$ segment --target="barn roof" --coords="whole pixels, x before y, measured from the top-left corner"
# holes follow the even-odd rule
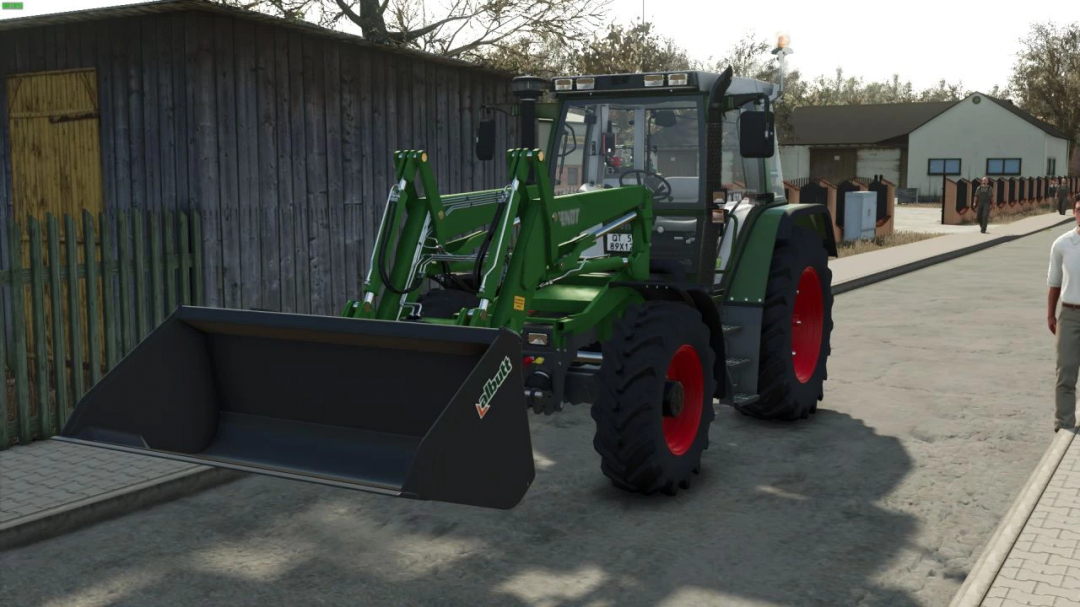
[[[936,102],[819,106],[803,106],[792,111],[790,132],[780,134],[784,145],[867,145],[884,144],[905,136],[956,105],[961,101]],[[993,102],[1052,136],[1068,140],[1068,136],[1055,127],[1035,117],[1008,101],[980,93],[973,93],[966,98],[978,95]]]
[[[1041,129],[1052,136],[1063,139],[1069,140],[1069,136],[1054,126],[1035,117],[1018,107],[1009,100],[1000,99],[986,95],[981,95],[992,101],[1033,125]]]
[[[0,20],[0,32],[25,28],[49,26],[71,23],[84,23],[91,20],[101,20],[188,11],[196,11],[216,13],[238,18],[297,30],[311,34],[389,53],[412,56],[431,62],[472,69],[510,78],[513,74],[465,61],[407,48],[393,47],[368,41],[359,36],[325,28],[307,21],[291,20],[241,8],[224,5],[207,0],[157,0],[153,1]]]
[[[791,116],[791,132],[782,138],[785,145],[860,145],[881,144],[906,135],[953,106],[957,102],[929,102],[925,103],[908,103],[796,107]]]

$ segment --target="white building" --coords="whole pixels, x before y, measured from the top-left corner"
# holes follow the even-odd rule
[[[940,195],[943,176],[953,178],[1057,176],[1067,175],[1069,140],[1063,132],[1025,112],[1008,101],[975,93],[957,102],[801,107],[793,112],[788,133],[781,132],[781,156],[785,179],[819,178],[838,183],[853,177],[871,178],[880,175],[902,188],[916,189],[918,196],[935,199]]]

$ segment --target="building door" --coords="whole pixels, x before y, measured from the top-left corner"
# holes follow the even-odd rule
[[[11,154],[14,217],[24,226],[29,215],[44,221],[47,212],[61,219],[65,213],[78,218],[84,208],[95,214],[102,210],[102,199],[97,82],[95,70],[91,68],[9,76],[7,84]]]
[[[833,183],[839,183],[856,176],[857,162],[857,150],[852,148],[811,148],[810,153],[810,178],[824,179]]]
[[[47,265],[65,262],[64,215],[70,215],[76,222],[79,245],[82,240],[82,210],[87,210],[96,217],[103,209],[103,203],[99,132],[99,112],[96,71],[91,68],[10,75],[6,82],[13,202],[13,221],[20,223],[24,269],[31,264],[28,218],[33,217],[41,223],[42,261]],[[47,214],[57,218],[61,243],[59,260],[49,259],[47,240]],[[51,305],[46,305],[44,310],[48,358],[53,361]],[[27,335],[31,375],[35,375],[35,340],[39,337],[28,327]],[[31,290],[24,290],[24,308],[28,314],[33,310]],[[60,294],[65,322],[68,317],[68,300],[65,286]],[[85,286],[81,280],[79,300],[85,310]],[[79,263],[84,263],[83,247],[78,247]],[[46,288],[47,301],[55,296]]]

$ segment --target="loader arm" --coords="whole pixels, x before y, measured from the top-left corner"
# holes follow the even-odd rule
[[[548,177],[549,173],[542,154],[515,149],[508,157],[515,183],[527,183],[531,176],[534,182],[524,187],[524,196],[520,203],[521,227],[491,314],[474,314],[469,320],[470,326],[505,327],[519,332],[525,323],[529,306],[537,290],[573,276],[597,272],[611,272],[624,279],[643,279],[648,273],[648,243],[651,221],[651,197],[645,187],[612,189],[555,197]],[[582,258],[582,253],[606,233],[627,223],[631,224],[635,239],[635,248],[626,256],[603,256],[590,259]]]
[[[478,327],[502,327],[520,331],[527,317],[528,304],[537,290],[578,275],[600,272],[613,273],[615,279],[640,280],[648,277],[648,256],[652,217],[651,196],[647,187],[634,186],[555,197],[541,151],[520,149],[507,151],[509,183],[504,189],[446,197],[446,205],[438,194],[426,153],[411,151],[395,154],[398,181],[390,193],[361,301],[348,301],[343,316],[399,321],[416,299],[419,279],[436,276],[441,269],[479,272],[476,287],[479,306],[458,316],[457,324]],[[581,254],[609,232],[629,224],[634,237],[633,249],[626,255],[583,258]],[[392,238],[401,225],[392,270],[383,270]],[[419,196],[414,184],[418,178],[423,184],[425,196]]]

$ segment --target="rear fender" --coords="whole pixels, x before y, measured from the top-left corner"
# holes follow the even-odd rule
[[[764,209],[748,227],[745,244],[735,260],[736,264],[726,290],[725,300],[730,303],[757,305],[763,304],[773,252],[777,240],[787,240],[795,227],[806,227],[815,231],[823,238],[823,243],[829,255],[833,257],[837,256],[836,242],[831,229],[831,218],[826,207],[819,204],[790,204]]]
[[[785,219],[780,222],[777,238],[787,238],[793,226],[807,227],[817,232],[824,240],[825,247],[830,257],[838,257],[837,246],[832,228],[832,219],[826,206],[819,204],[796,204],[785,207]]]

